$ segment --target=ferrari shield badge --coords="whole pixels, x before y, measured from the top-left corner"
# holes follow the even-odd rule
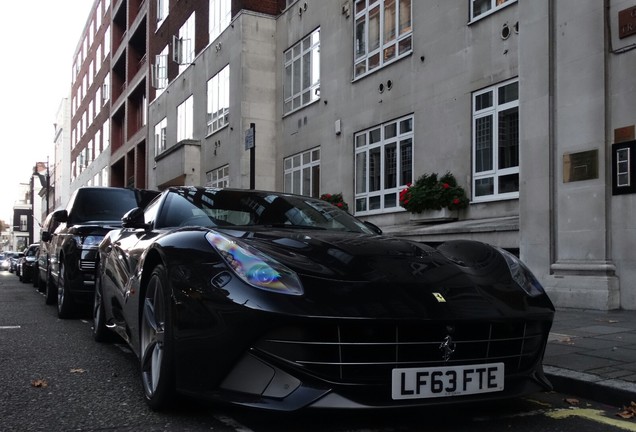
[[[443,296],[443,295],[437,292],[434,292],[433,295],[438,302],[441,303],[445,303],[446,301],[446,300]]]

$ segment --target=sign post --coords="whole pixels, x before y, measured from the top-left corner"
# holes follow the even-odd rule
[[[255,189],[255,123],[250,123],[250,128],[246,130],[245,135],[245,150],[250,150],[250,189]]]

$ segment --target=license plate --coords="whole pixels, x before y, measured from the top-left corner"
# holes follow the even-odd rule
[[[415,399],[467,395],[502,391],[504,387],[504,363],[491,363],[487,364],[441,367],[417,368],[397,368],[392,370],[392,400]]]

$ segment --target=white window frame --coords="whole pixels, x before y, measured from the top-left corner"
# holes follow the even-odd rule
[[[414,158],[414,134],[415,122],[414,115],[410,114],[369,128],[354,135],[355,157],[354,181],[355,201],[355,215],[378,214],[405,210],[399,204],[399,194],[408,184],[413,182]],[[377,171],[376,184],[372,185],[371,173]],[[394,147],[390,161],[386,153]],[[393,185],[388,184],[392,179]],[[372,165],[379,164],[377,168]]]
[[[316,147],[311,149],[285,158],[283,162],[284,170],[284,192],[315,197],[320,197],[320,147]]]
[[[631,168],[630,164],[631,158],[631,149],[628,147],[616,150],[616,185],[618,188],[627,187],[631,187]],[[624,154],[623,158],[620,157]]]
[[[412,0],[356,0],[354,4],[355,12],[353,35],[353,80],[359,79],[381,69],[385,66],[409,55],[413,52],[413,25]],[[370,31],[371,23],[378,23],[372,27],[378,32],[376,36]],[[393,27],[388,23],[393,22]],[[389,8],[392,4],[394,9]]]
[[[209,43],[213,42],[229,25],[231,21],[231,0],[209,0]]]
[[[283,115],[287,115],[313,103],[320,99],[320,29],[319,27],[289,49],[284,52],[284,72],[283,95],[284,99],[283,104]]]
[[[195,48],[195,12],[193,12],[185,23],[181,27],[179,30],[178,36],[173,36],[172,51],[172,58],[179,66],[179,74],[183,72],[194,60]]]
[[[472,148],[473,168],[472,201],[477,202],[483,202],[519,198],[519,191],[499,192],[499,179],[506,176],[519,175],[519,163],[518,159],[519,149],[517,149],[517,165],[504,168],[499,168],[499,114],[510,109],[519,109],[519,99],[517,94],[517,100],[501,103],[499,101],[499,90],[511,84],[519,84],[519,79],[515,78],[473,93],[472,102]],[[490,136],[491,143],[490,168],[478,171],[478,162],[481,158],[478,154],[477,141],[478,128],[477,122],[487,117],[491,117]],[[489,194],[479,195],[478,181],[490,179],[493,181],[493,192]],[[481,109],[477,109],[477,98],[483,96],[491,92],[492,100],[491,105]],[[520,144],[517,136],[517,147]],[[517,123],[517,134],[519,128]]]
[[[188,139],[193,139],[193,95],[191,95],[179,105],[178,104],[177,111],[177,142],[179,142]]]
[[[156,27],[159,28],[162,24],[169,13],[169,0],[156,0]]]
[[[221,167],[210,171],[206,173],[206,187],[225,188],[230,187],[229,176],[229,165],[225,165]]]
[[[151,67],[151,81],[152,85],[156,90],[156,97],[158,97],[168,85],[168,52],[169,48],[167,44],[159,55],[155,55],[155,63]]]
[[[470,6],[470,17],[469,15],[470,22],[474,22],[492,14],[499,10],[517,2],[517,0],[469,0]],[[477,10],[478,3],[483,8]]]
[[[207,135],[210,135],[229,124],[230,81],[229,79],[230,69],[229,65],[227,65],[207,82]]]
[[[161,121],[156,124],[154,128],[154,139],[155,157],[165,151],[167,147],[167,119],[165,116]]]

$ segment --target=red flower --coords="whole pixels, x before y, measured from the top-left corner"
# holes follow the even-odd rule
[[[336,207],[341,207],[344,205],[340,202],[339,201],[336,205],[338,206]]]
[[[460,202],[459,198],[454,198],[452,202],[454,203],[452,204],[458,205]]]
[[[447,183],[443,183],[442,185],[443,189],[449,189],[450,187],[451,186]]]

